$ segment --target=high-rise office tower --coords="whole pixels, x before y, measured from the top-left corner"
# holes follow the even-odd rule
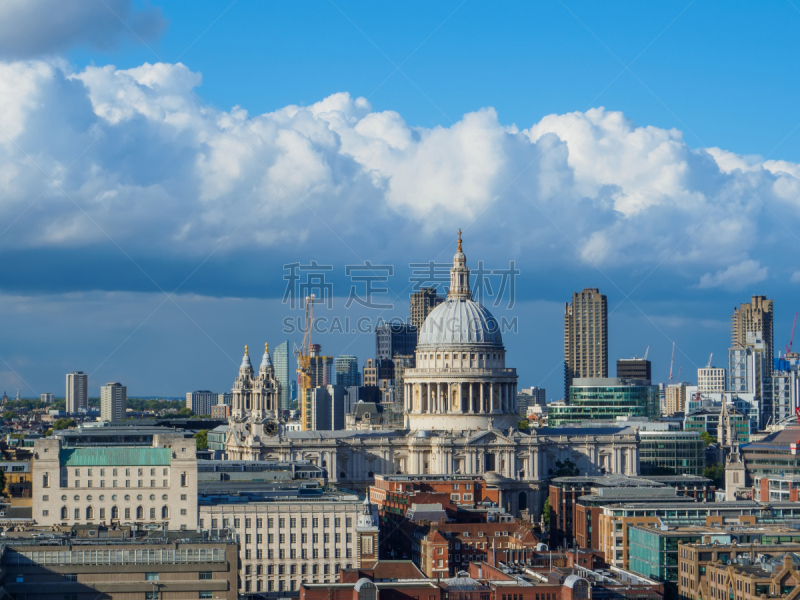
[[[321,346],[318,344],[312,344],[310,350],[309,362],[310,378],[310,388],[323,387],[334,384],[335,377],[334,368],[334,358],[331,356],[320,356]]]
[[[186,394],[186,408],[190,409],[195,415],[210,415],[212,406],[218,403],[219,394],[217,394],[207,390],[199,390],[194,392],[190,392]]]
[[[356,356],[350,355],[342,355],[334,359],[335,378],[336,380],[335,385],[348,387],[353,386],[360,386],[361,376],[358,365],[358,360]]]
[[[739,308],[735,308],[731,320],[731,347],[738,348],[752,345],[754,339],[763,343],[766,362],[771,370],[773,362],[773,300],[762,296],[752,296],[750,303],[742,303]],[[748,333],[753,334],[753,338],[748,339]]]
[[[111,422],[121,421],[125,419],[127,408],[127,393],[126,386],[113,382],[101,387],[100,404],[102,421]]]
[[[416,349],[417,339],[417,330],[413,325],[405,323],[385,323],[376,327],[376,359],[391,359],[396,355],[404,355],[402,356],[414,355]]]
[[[573,294],[572,302],[565,304],[564,325],[564,345],[565,357],[564,398],[569,399],[569,388],[574,378],[608,378],[608,350],[607,297],[594,288],[586,288],[581,292]]]
[[[719,393],[727,391],[726,368],[708,367],[698,368],[698,392],[703,393]]]
[[[378,376],[378,370],[375,359],[366,359],[363,369],[363,386],[377,386]]]
[[[52,393],[42,393],[40,396],[41,401],[47,404],[50,404],[55,401],[55,395]]]
[[[437,306],[446,299],[442,296],[438,296],[436,288],[423,287],[418,291],[411,294],[410,299],[410,324],[415,328],[417,337],[428,314]]]
[[[280,397],[279,404],[281,410],[289,410],[291,403],[290,357],[289,343],[287,339],[276,347],[273,354],[273,361],[275,369],[275,376],[280,384]]]
[[[88,410],[88,374],[78,371],[66,375],[66,403],[65,408],[68,413],[77,413],[83,410]]]
[[[651,362],[643,358],[631,358],[629,359],[618,359],[616,364],[617,374],[617,378],[623,379],[644,380],[651,381]]]

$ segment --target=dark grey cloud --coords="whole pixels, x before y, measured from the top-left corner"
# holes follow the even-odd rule
[[[157,39],[167,26],[160,9],[148,4],[139,9],[133,0],[10,0],[0,6],[0,57],[18,59],[58,54],[77,46],[86,46],[102,50],[115,49],[121,41],[150,42]]]

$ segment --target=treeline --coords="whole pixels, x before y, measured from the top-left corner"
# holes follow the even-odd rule
[[[137,411],[142,411],[149,410],[158,411],[166,409],[179,409],[185,406],[185,401],[180,399],[175,400],[165,399],[128,398],[127,403],[128,408]],[[15,400],[9,400],[1,406],[5,412],[12,411],[28,411],[34,409],[66,410],[65,399],[58,399],[53,402],[48,404],[38,399],[20,399],[19,401]],[[100,407],[100,398],[89,398],[88,403],[90,407]]]

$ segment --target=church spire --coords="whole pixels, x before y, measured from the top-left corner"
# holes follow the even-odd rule
[[[466,258],[463,252],[461,234],[461,228],[458,231],[458,240],[457,251],[454,256],[453,263],[450,274],[450,287],[448,293],[448,299],[471,299],[470,280],[470,271],[466,264]]]

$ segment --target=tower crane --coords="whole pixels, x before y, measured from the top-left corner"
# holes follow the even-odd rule
[[[649,351],[650,346],[648,346],[644,354],[644,359],[646,362]]]
[[[673,341],[672,349],[672,353],[670,365],[670,373],[669,378],[670,386],[673,382],[673,368],[674,360],[675,342]]]
[[[798,314],[797,312],[796,312],[793,323],[791,335],[789,345],[785,346],[786,354],[790,354],[792,350],[793,340]]]
[[[707,369],[711,368],[713,356],[713,352],[712,352],[709,357],[708,362],[706,367]]]
[[[304,318],[304,328],[302,345],[299,349],[295,344],[294,352],[297,363],[298,387],[298,392],[301,414],[301,430],[308,430],[310,425],[311,416],[309,408],[311,381],[311,374],[310,361],[313,327],[313,307],[315,296],[312,294],[306,298]]]

